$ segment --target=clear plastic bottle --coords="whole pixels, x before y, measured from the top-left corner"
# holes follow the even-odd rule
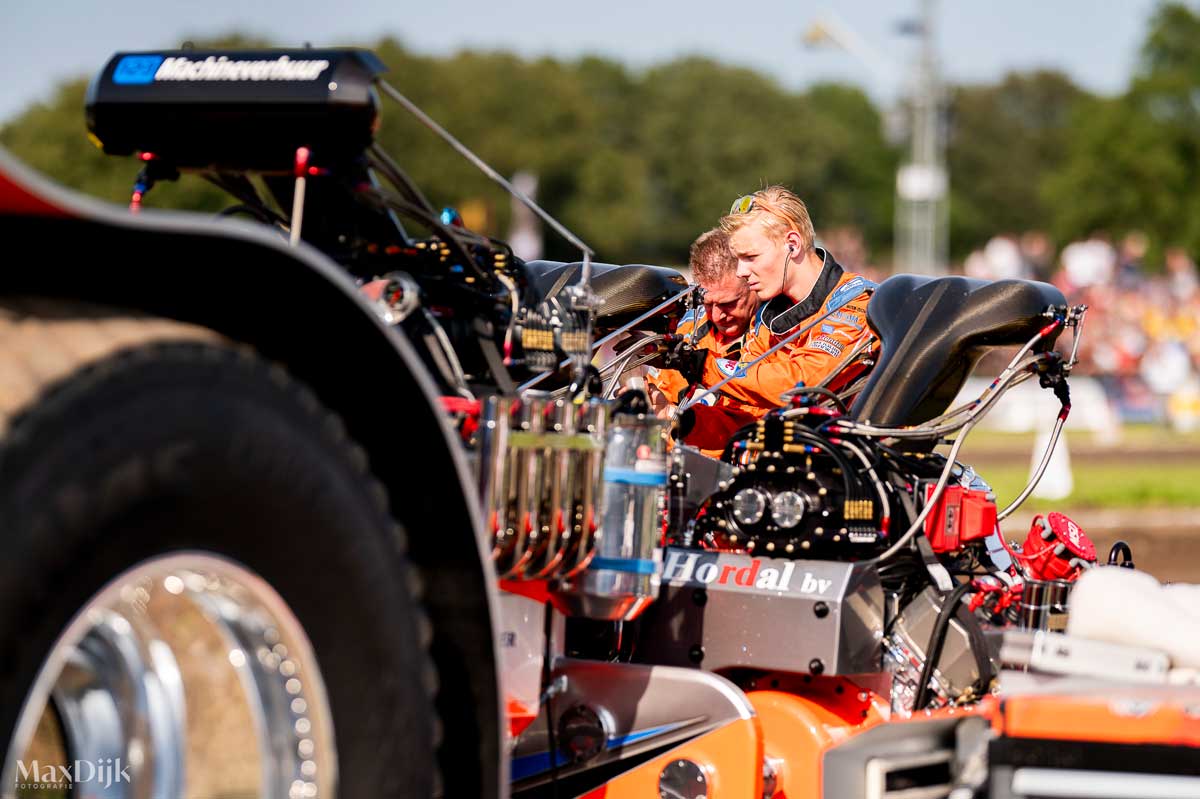
[[[564,598],[582,615],[597,619],[628,620],[635,618],[657,595],[660,583],[662,512],[668,469],[662,423],[641,403],[626,401],[613,412],[607,431],[601,509],[601,523],[593,556],[587,569],[566,589]]]

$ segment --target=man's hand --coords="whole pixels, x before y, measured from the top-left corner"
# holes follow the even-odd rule
[[[647,395],[651,408],[659,419],[669,420],[674,414],[676,405],[671,401],[663,391],[659,390],[653,383],[647,383],[646,390]]]
[[[702,382],[704,365],[709,353],[708,349],[695,349],[685,339],[681,339],[666,355],[664,359],[665,368],[677,371],[682,375],[690,386]]]

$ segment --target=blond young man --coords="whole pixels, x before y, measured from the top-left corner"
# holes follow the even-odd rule
[[[782,394],[795,388],[823,384],[833,392],[847,385],[865,369],[861,364],[845,368],[855,349],[871,337],[865,313],[872,283],[862,276],[845,271],[825,249],[815,246],[813,225],[805,205],[796,194],[780,186],[772,186],[739,199],[721,221],[719,228],[727,233],[737,262],[737,272],[762,303],[740,360],[748,364],[799,329],[828,314],[824,319],[755,366],[741,369],[739,375],[721,387],[721,393],[735,401],[762,408],[780,407]]]
[[[719,227],[730,235],[730,244],[738,263],[736,271],[762,303],[749,332],[735,376],[717,387],[717,401],[713,408],[696,405],[680,416],[678,436],[708,452],[719,448],[743,423],[785,404],[781,395],[798,387],[822,385],[835,392],[851,383],[866,367],[853,356],[858,348],[873,349],[866,320],[867,290],[873,285],[862,276],[844,271],[827,251],[815,246],[813,226],[804,202],[785,188],[773,186],[737,200]],[[809,328],[755,364],[750,365],[803,328]]]

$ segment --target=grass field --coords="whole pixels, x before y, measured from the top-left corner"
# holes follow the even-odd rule
[[[1071,432],[1066,435],[1074,481],[1074,492],[1065,500],[1030,500],[1029,508],[1040,510],[1062,507],[1097,509],[1124,508],[1200,508],[1200,431],[1177,433],[1161,426],[1131,425],[1123,429],[1118,445],[1098,444],[1090,433]],[[1035,442],[1033,435],[975,431],[966,441],[959,459],[975,467],[978,472],[995,490],[1001,506],[1016,497],[1027,481]]]
[[[1152,462],[1135,464],[1072,462],[1074,490],[1066,500],[1044,500],[1033,498],[1026,503],[1031,509],[1050,510],[1061,508],[1116,508],[1177,507],[1200,508],[1200,458],[1193,464],[1157,464]],[[974,462],[977,471],[995,489],[999,506],[1003,506],[1016,497],[1025,485],[1029,475],[1029,467],[1003,463],[990,466],[984,460]]]

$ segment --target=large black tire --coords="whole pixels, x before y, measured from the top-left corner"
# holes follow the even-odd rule
[[[53,643],[77,611],[117,574],[149,558],[183,550],[211,552],[237,562],[269,583],[303,626],[325,680],[338,752],[339,796],[426,797],[435,791],[436,722],[432,698],[437,682],[427,652],[430,633],[422,612],[417,581],[405,558],[405,535],[389,514],[383,489],[371,477],[362,450],[347,438],[342,423],[282,370],[200,328],[87,309],[0,303],[0,654],[0,752],[8,752],[19,712]]]

